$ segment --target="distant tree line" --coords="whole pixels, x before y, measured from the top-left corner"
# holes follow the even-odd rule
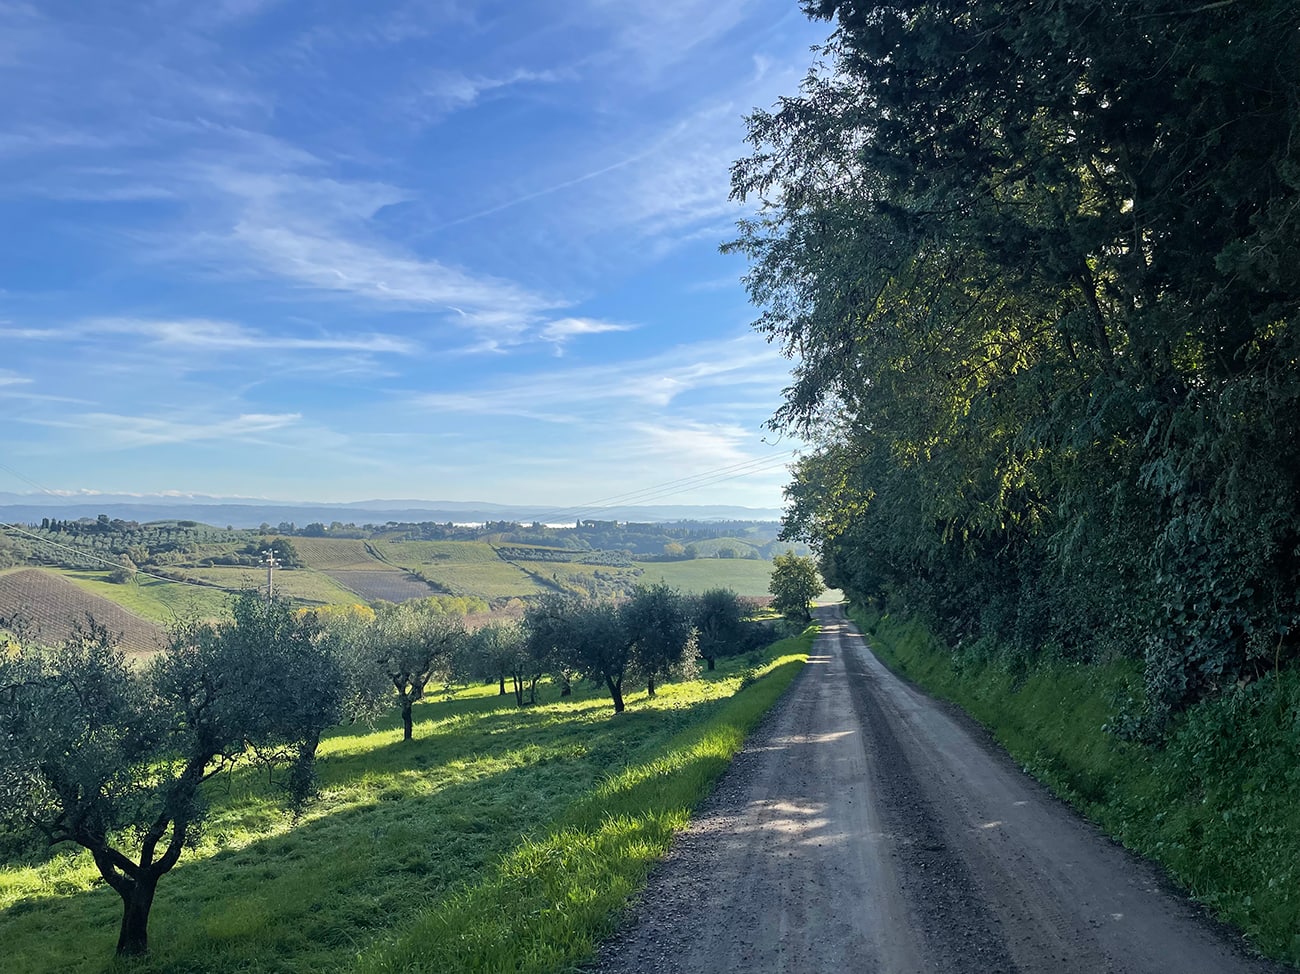
[[[587,520],[566,528],[502,521],[470,526],[429,522],[416,524],[390,522],[384,525],[316,522],[301,528],[292,522],[264,523],[254,530],[224,529],[189,520],[140,523],[100,515],[95,518],[62,519],[46,517],[30,531],[54,543],[6,544],[11,562],[23,560],[79,568],[102,568],[106,562],[118,564],[118,576],[127,577],[138,567],[164,574],[169,566],[185,564],[250,567],[261,565],[263,549],[274,547],[279,564],[292,568],[302,564],[288,539],[295,537],[374,540],[460,540],[489,542],[508,560],[573,561],[629,569],[633,560],[677,560],[696,557],[766,558],[789,545],[778,541],[775,522],[674,522],[662,524],[640,524]],[[221,552],[206,546],[239,545]]]

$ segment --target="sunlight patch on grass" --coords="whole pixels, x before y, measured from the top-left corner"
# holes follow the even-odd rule
[[[600,689],[581,685],[569,699],[543,683],[538,706],[516,708],[513,695],[499,696],[495,683],[435,694],[416,707],[415,740],[404,744],[395,716],[376,727],[337,728],[321,744],[321,795],[297,824],[286,814],[264,771],[246,770],[210,781],[211,815],[195,846],[161,882],[150,925],[151,955],[129,967],[130,974],[347,971],[360,955],[368,965],[463,896],[478,896],[487,916],[514,915],[525,901],[512,899],[521,887],[540,912],[526,940],[529,957],[575,957],[614,922],[617,912],[726,763],[744,732],[717,728],[757,719],[793,675],[806,643],[788,644],[763,656],[772,676],[737,694],[746,660],[730,658],[694,682],[664,685],[652,701],[641,687],[627,692],[628,711],[617,717]],[[74,852],[0,866],[0,934],[7,968],[38,974],[91,974],[109,967],[120,915],[120,899],[101,881],[87,854]],[[507,898],[495,907],[482,900],[493,888]],[[501,930],[456,933],[490,941]],[[560,939],[554,949],[545,942],[553,931]]]

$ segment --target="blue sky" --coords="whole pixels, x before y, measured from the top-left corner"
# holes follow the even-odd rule
[[[794,0],[530,0],[512,3],[294,3],[287,0],[149,0],[137,3],[0,2],[0,347],[0,490],[169,492],[330,501],[381,497],[580,504],[722,469],[753,472],[663,500],[777,507],[791,444],[761,429],[788,379],[788,363],[748,328],[755,315],[739,283],[744,262],[717,254],[740,212],[727,198],[729,164],[743,153],[743,114],[795,91],[828,27],[806,21]]]

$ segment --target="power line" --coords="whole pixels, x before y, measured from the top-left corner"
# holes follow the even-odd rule
[[[54,491],[20,473],[7,465],[0,463],[0,468],[17,478],[45,493],[56,497],[61,496]]]

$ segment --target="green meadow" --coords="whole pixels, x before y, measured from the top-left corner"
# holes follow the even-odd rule
[[[399,721],[338,729],[320,745],[321,795],[297,824],[284,812],[264,773],[241,771],[210,783],[212,814],[199,842],[161,882],[150,925],[151,954],[137,963],[112,961],[121,901],[102,883],[87,855],[71,849],[0,867],[0,935],[7,969],[33,974],[204,972],[561,971],[581,961],[614,926],[627,903],[756,723],[801,669],[812,639],[811,630],[752,657],[727,659],[699,680],[663,686],[655,698],[633,692],[626,714],[614,717],[607,697],[588,686],[563,701],[544,683],[539,705],[520,709],[492,685],[467,688],[418,705],[415,741],[403,745]]]
[[[187,618],[211,618],[224,615],[228,608],[230,597],[228,593],[210,587],[186,584],[137,574],[130,582],[123,584],[112,582],[108,571],[63,569],[60,573],[86,591],[112,601],[141,618],[166,626]]]
[[[768,596],[773,565],[765,560],[730,558],[700,558],[681,561],[636,563],[643,571],[640,581],[648,585],[661,580],[683,592],[700,593],[713,588],[729,588],[742,596]]]

